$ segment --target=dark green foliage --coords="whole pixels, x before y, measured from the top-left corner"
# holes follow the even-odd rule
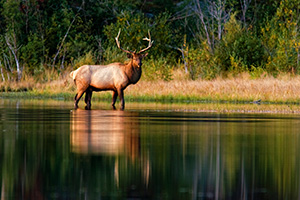
[[[26,70],[26,72],[33,74],[35,69],[40,66],[40,64],[44,63],[43,59],[45,51],[44,46],[44,41],[36,34],[32,34],[28,36],[28,43],[21,47],[20,51],[21,51],[20,59],[22,60],[24,67]]]
[[[236,59],[241,61],[243,66],[245,66],[244,70],[250,70],[252,66],[257,67],[262,65],[262,63],[266,62],[266,55],[260,40],[254,33],[250,31],[246,31],[238,21],[237,21],[233,15],[230,20],[225,24],[225,32],[224,36],[220,42],[216,49],[215,54],[219,61],[219,65],[220,65],[223,71],[227,71],[231,69],[232,65],[232,58]]]
[[[220,72],[220,68],[219,64],[216,59],[216,58],[209,50],[207,43],[202,43],[201,48],[197,48],[193,47],[189,49],[188,54],[188,62],[187,60],[189,70],[190,78],[194,80],[199,78],[204,79],[212,79],[216,77]]]
[[[168,63],[168,59],[167,59],[164,57],[159,57],[155,58],[152,56],[151,55],[149,60],[148,58],[143,64],[145,66],[143,69],[143,77],[145,77],[145,79],[151,80],[155,80],[162,79],[160,80],[170,81],[172,78],[172,66]]]
[[[117,20],[116,22],[104,27],[104,34],[107,39],[107,47],[116,46],[115,36],[116,37],[120,29],[121,33],[119,39],[121,46],[126,49],[138,51],[148,46],[148,42],[143,40],[143,38],[148,37],[148,31],[150,31],[151,39],[154,40],[153,46],[151,49],[151,54],[154,58],[162,56],[167,56],[170,52],[170,48],[168,47],[172,42],[172,33],[171,27],[167,20],[168,20],[169,16],[167,13],[161,14],[153,19],[146,17],[141,13],[132,13],[125,11],[117,15]]]
[[[299,23],[300,4],[298,0],[275,0],[260,1],[238,0],[219,1],[215,0],[180,0],[176,1],[166,0],[112,0],[102,1],[90,0],[86,1],[76,0],[72,1],[42,0],[0,0],[0,64],[7,74],[11,73],[11,77],[16,77],[17,64],[24,73],[35,75],[40,73],[46,68],[51,68],[59,73],[66,68],[76,68],[80,64],[86,62],[98,64],[104,64],[116,61],[122,62],[126,60],[126,56],[116,48],[115,38],[120,28],[121,32],[119,40],[123,48],[138,51],[149,44],[141,39],[148,36],[148,29],[154,42],[153,46],[149,52],[149,56],[145,58],[145,63],[149,65],[146,71],[149,79],[159,79],[170,80],[174,66],[179,62],[180,67],[185,66],[190,78],[195,79],[200,78],[211,79],[225,73],[238,73],[246,71],[252,74],[260,74],[264,71],[274,74],[284,72],[300,73],[300,44]],[[201,7],[202,11],[197,10],[197,6]],[[218,18],[218,11],[221,17]]]

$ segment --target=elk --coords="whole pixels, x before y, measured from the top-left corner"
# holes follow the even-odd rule
[[[113,90],[112,102],[112,106],[115,110],[115,103],[118,95],[121,103],[121,110],[124,110],[125,106],[124,95],[124,91],[128,85],[132,84],[136,84],[139,80],[141,76],[142,70],[141,68],[142,64],[142,59],[148,55],[149,53],[141,54],[151,48],[154,41],[151,40],[150,30],[148,32],[149,38],[142,38],[149,42],[147,47],[141,50],[137,53],[133,51],[123,49],[120,45],[119,39],[121,28],[115,40],[118,48],[124,52],[127,53],[127,57],[131,59],[128,64],[118,63],[113,63],[106,65],[84,65],[76,70],[71,72],[70,75],[72,77],[77,88],[77,92],[74,99],[75,103],[74,104],[75,109],[79,108],[78,107],[78,103],[83,94],[85,93],[85,101],[86,105],[85,109],[91,109],[91,99],[93,91],[102,91]]]

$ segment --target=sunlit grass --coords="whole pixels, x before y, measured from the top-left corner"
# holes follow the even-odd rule
[[[125,95],[126,101],[139,101],[162,102],[204,102],[208,101],[217,102],[231,102],[229,103],[243,102],[250,103],[261,98],[261,103],[300,103],[300,76],[282,75],[276,78],[269,76],[261,78],[252,79],[248,74],[241,74],[240,76],[232,78],[217,78],[213,80],[191,80],[185,77],[184,72],[176,72],[173,76],[173,80],[169,81],[157,80],[148,80],[143,77],[136,85],[130,85],[125,91]],[[24,77],[22,81],[17,82],[13,81],[0,82],[0,88],[2,92],[1,97],[14,96],[32,98],[62,98],[68,100],[72,100],[76,92],[76,88],[73,81],[69,76],[68,72],[58,75],[53,71],[49,71],[40,78]],[[93,94],[93,99],[97,99],[110,100],[111,96],[111,92],[104,92],[96,93]]]
[[[125,93],[135,96],[144,96],[155,97],[158,99],[162,99],[166,98],[174,101],[179,100],[202,101],[206,100],[213,101],[229,101],[233,102],[236,101],[249,102],[260,99],[264,102],[275,102],[279,103],[290,102],[299,102],[300,92],[300,77],[283,76],[278,78],[269,77],[257,79],[252,79],[248,76],[241,76],[243,77],[229,78],[225,79],[221,78],[209,81],[205,80],[198,80],[194,81],[190,80],[173,80],[168,82],[162,81],[141,81],[135,86],[130,86]]]

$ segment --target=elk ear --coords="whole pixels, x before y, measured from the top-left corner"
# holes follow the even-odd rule
[[[142,58],[146,57],[148,54],[149,53],[144,53],[146,54],[142,54]]]
[[[132,54],[128,53],[127,52],[127,57],[131,59],[133,57]]]

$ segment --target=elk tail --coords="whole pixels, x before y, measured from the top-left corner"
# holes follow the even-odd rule
[[[75,80],[78,70],[75,70],[70,73],[70,77],[74,80]]]

